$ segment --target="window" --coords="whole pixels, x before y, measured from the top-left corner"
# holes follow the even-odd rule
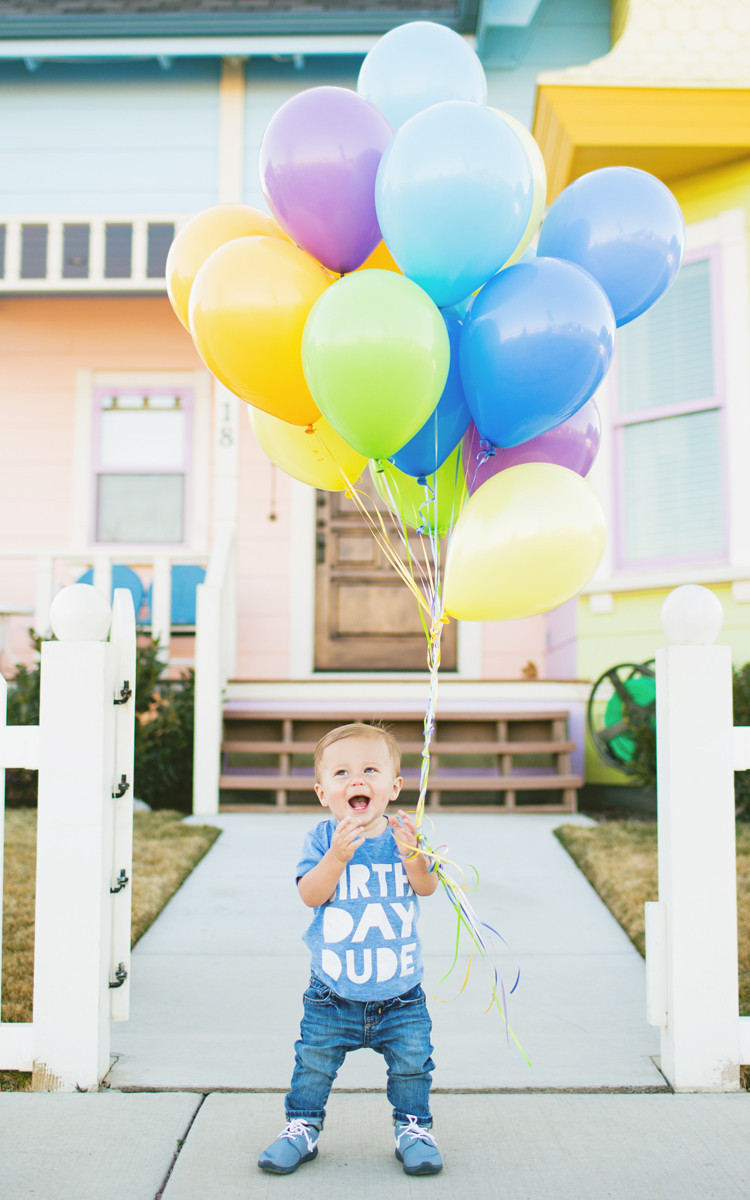
[[[648,313],[618,331],[616,378],[617,399],[615,420],[618,511],[618,558],[620,567],[713,563],[727,559],[726,517],[723,478],[724,403],[720,357],[715,351],[718,316],[718,257],[706,254],[684,264],[671,290]]]
[[[94,447],[94,540],[99,543],[178,544],[187,540],[188,509],[192,432],[192,393],[187,390],[129,390],[99,389],[95,394]]]

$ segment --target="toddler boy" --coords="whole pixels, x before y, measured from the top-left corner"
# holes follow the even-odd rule
[[[409,857],[418,840],[414,819],[401,810],[397,816],[387,816],[388,805],[400,795],[400,748],[391,734],[382,726],[353,723],[333,729],[320,740],[315,752],[316,795],[331,815],[307,834],[296,873],[299,894],[315,914],[304,939],[311,952],[312,977],[303,998],[304,1010],[290,1091],[286,1098],[287,1126],[261,1155],[257,1165],[269,1172],[287,1174],[316,1157],[329,1093],[347,1052],[367,1046],[384,1055],[387,1068],[387,1097],[393,1108],[397,1156],[407,1174],[431,1174],[442,1170],[442,1160],[432,1135],[429,1097],[432,1074],[431,1024],[421,983],[423,972],[420,943],[416,930],[420,897],[434,893],[438,880],[422,854]]]

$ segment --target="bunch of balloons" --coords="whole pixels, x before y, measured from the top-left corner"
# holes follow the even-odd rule
[[[298,93],[280,107],[267,126],[260,150],[259,175],[270,214],[242,205],[218,206],[197,215],[178,233],[166,264],[169,298],[211,373],[248,404],[257,441],[274,463],[312,486],[356,492],[354,485],[370,460],[377,488],[404,525],[447,543],[444,586],[435,576],[430,615],[482,620],[528,616],[547,610],[577,593],[593,574],[604,547],[602,507],[585,478],[597,452],[601,426],[593,397],[612,361],[617,327],[644,313],[674,281],[684,250],[684,223],[674,196],[654,176],[633,168],[611,167],[585,174],[562,192],[545,215],[546,179],[542,155],[530,134],[516,119],[487,105],[487,83],[478,57],[462,38],[442,25],[413,21],[381,37],[363,62],[356,90],[321,86]]]

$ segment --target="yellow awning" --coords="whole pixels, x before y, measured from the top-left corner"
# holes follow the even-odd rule
[[[666,182],[750,156],[750,88],[616,86],[592,81],[586,84],[540,82],[532,133],[542,150],[548,173],[548,203],[566,186],[585,172],[609,165],[628,165],[646,170]]]

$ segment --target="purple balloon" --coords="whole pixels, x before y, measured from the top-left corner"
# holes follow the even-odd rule
[[[309,89],[293,96],[279,108],[267,126],[261,145],[259,165],[261,185],[272,214],[297,244],[329,269],[342,274],[360,266],[381,240],[374,199],[375,180],[382,153],[392,136],[391,125],[375,107],[352,90],[329,86]]]
[[[522,463],[545,462],[563,466],[585,477],[588,473],[597,455],[601,433],[600,415],[595,401],[590,399],[568,419],[555,427],[525,442],[509,448],[496,448],[494,455],[485,458],[485,448],[489,449],[473,421],[463,439],[463,459],[469,493],[473,494],[490,477],[508,468]]]

